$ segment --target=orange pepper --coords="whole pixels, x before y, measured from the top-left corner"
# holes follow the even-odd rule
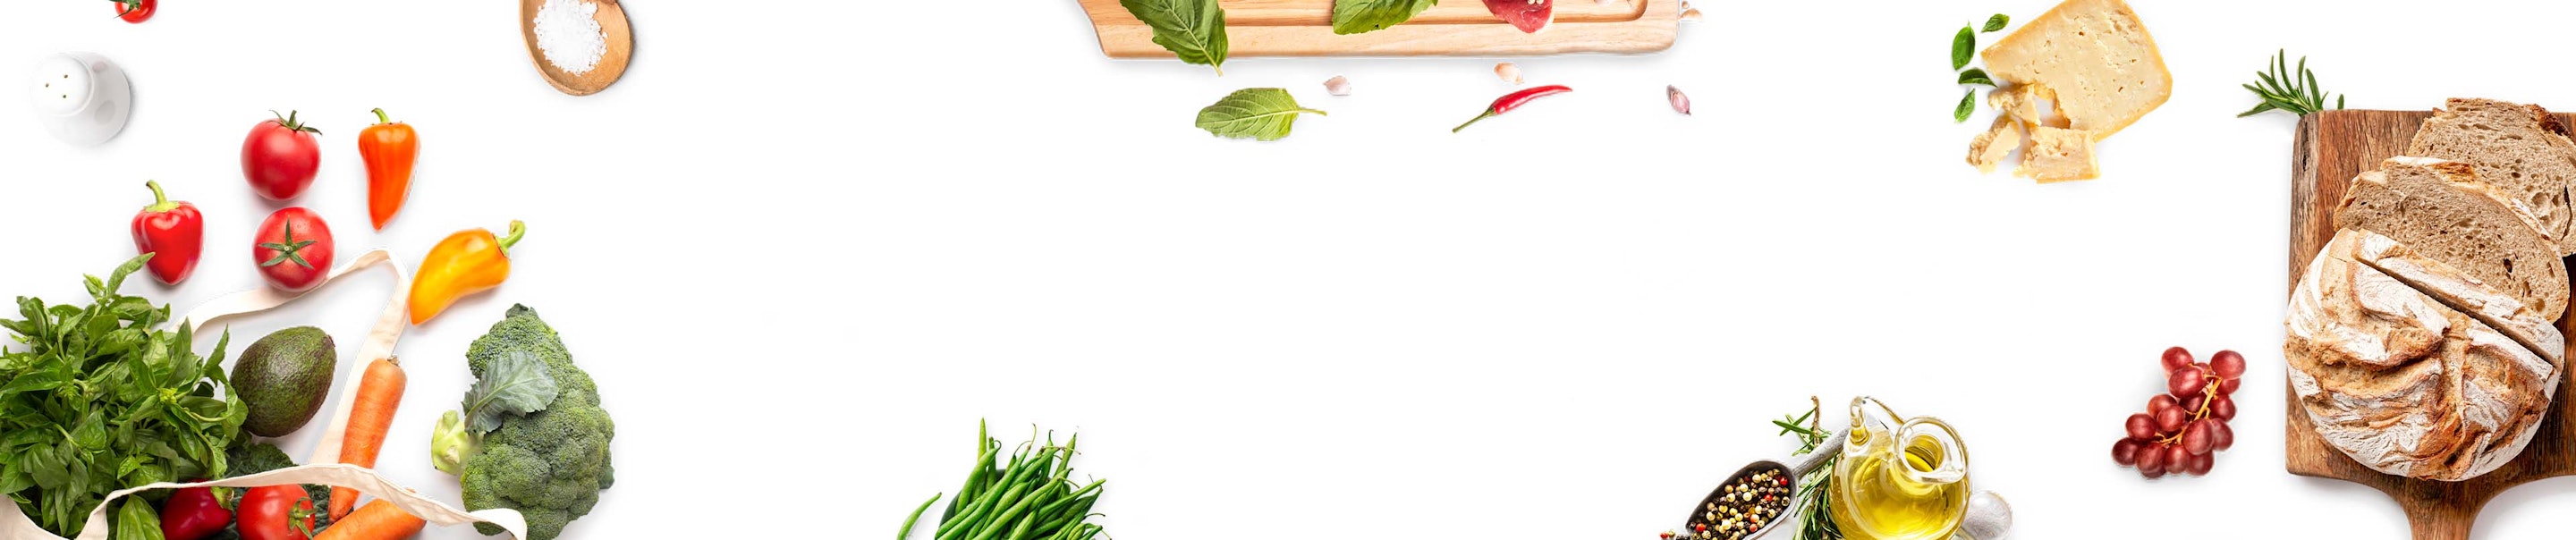
[[[495,288],[506,280],[510,271],[510,261],[507,250],[524,236],[524,222],[512,221],[506,237],[498,238],[486,229],[473,229],[454,233],[437,244],[419,266],[409,299],[411,324],[418,325],[436,316],[460,298]]]
[[[369,208],[374,228],[380,231],[401,208],[407,198],[419,145],[415,131],[407,124],[392,122],[380,107],[372,112],[379,117],[380,123],[364,129],[358,137],[359,151],[368,173],[369,183]]]

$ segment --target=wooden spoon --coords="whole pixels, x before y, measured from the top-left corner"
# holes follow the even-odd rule
[[[628,66],[634,45],[632,31],[627,18],[618,0],[582,0],[597,4],[595,16],[605,37],[605,53],[591,70],[578,74],[567,73],[547,60],[538,43],[534,21],[546,0],[522,0],[519,18],[528,52],[545,80],[556,89],[572,96],[586,96],[603,90],[619,80]]]

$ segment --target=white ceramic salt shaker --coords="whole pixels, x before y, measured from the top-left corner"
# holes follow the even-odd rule
[[[121,131],[129,116],[132,103],[132,94],[127,76],[116,64],[95,53],[75,52],[54,55],[40,62],[28,85],[37,120],[52,135],[67,143],[83,146],[99,144],[112,138]]]

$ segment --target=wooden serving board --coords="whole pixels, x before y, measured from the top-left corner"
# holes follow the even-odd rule
[[[1330,24],[1334,0],[1222,0],[1229,39],[1229,57],[1284,56],[1520,56],[1584,52],[1645,53],[1668,49],[1677,38],[1680,0],[1618,0],[1605,4],[1590,0],[1556,0],[1554,25],[1536,34],[1524,33],[1492,15],[1480,1],[1452,0],[1438,4],[1405,23],[1377,31],[1348,35],[1334,35]],[[1172,53],[1151,41],[1151,29],[1121,6],[1118,0],[1078,0],[1093,22],[1104,54],[1113,58],[1172,58]]]
[[[2297,475],[2345,480],[2377,488],[2394,498],[2407,514],[2415,539],[2466,540],[2481,508],[2496,495],[2514,486],[2547,478],[2576,475],[2576,435],[2567,425],[2576,408],[2576,376],[2564,376],[2551,410],[2524,451],[2502,468],[2464,482],[2436,482],[2399,477],[2373,471],[2323,442],[2292,391],[2287,393],[2287,471]],[[2351,178],[2404,151],[2417,128],[2433,114],[2428,111],[2386,111],[2342,110],[2310,114],[2299,122],[2294,150],[2289,281],[2293,287],[2310,260],[2334,235],[2333,219]],[[2560,330],[2576,335],[2569,322],[2576,317],[2561,317]],[[2576,122],[2576,116],[2560,114],[2561,122]]]

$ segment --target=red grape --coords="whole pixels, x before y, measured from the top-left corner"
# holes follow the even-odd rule
[[[2177,346],[2167,349],[2162,355],[2160,361],[2166,372],[2172,372],[2194,363],[2194,358],[2186,349]]]
[[[2214,465],[2214,456],[2207,454],[2201,454],[2190,458],[2183,469],[2191,476],[2203,476],[2209,473]]]
[[[2230,379],[2236,379],[2244,373],[2246,366],[2244,358],[2237,352],[2230,350],[2221,350],[2208,362],[2218,376]]]
[[[2159,414],[2164,410],[2178,407],[2179,403],[2174,396],[2161,394],[2150,399],[2146,411],[2151,416]]]
[[[2204,408],[2206,396],[2195,394],[2184,399],[2181,403],[2180,408],[2189,414],[2198,415]]]
[[[2162,476],[2165,471],[2165,458],[2164,445],[2142,447],[2137,455],[2135,463],[2141,474],[2150,479]]]
[[[2180,441],[2183,448],[2192,455],[2205,455],[2210,453],[2214,442],[2212,436],[2210,426],[2216,422],[2207,418],[2191,422],[2184,431]]]
[[[2172,433],[2181,430],[2189,419],[2187,414],[2179,408],[2170,408],[2154,416],[2153,420],[2158,433]]]
[[[2125,438],[2115,443],[2113,450],[2113,456],[2116,463],[2123,466],[2130,466],[2136,463],[2140,449],[2145,445],[2139,439]]]
[[[2172,372],[2169,376],[2169,393],[2178,398],[2204,393],[2207,381],[2206,375],[2200,368],[2188,368]]]
[[[2237,415],[2237,409],[2231,397],[2222,395],[2210,402],[2210,412],[2212,417],[2222,420],[2231,420]]]
[[[2126,421],[2126,428],[2129,438],[2147,440],[2156,438],[2155,421],[2146,414],[2132,414]]]
[[[2185,467],[2194,456],[2181,446],[2177,445],[2166,445],[2162,447],[2165,455],[2163,460],[2169,473],[2182,473]]]
[[[2242,379],[2239,377],[2228,377],[2223,379],[2218,390],[2221,395],[2232,395],[2239,387]]]
[[[2232,447],[2233,438],[2232,429],[2224,422],[2218,422],[2211,425],[2210,435],[2214,450],[2223,451]]]

